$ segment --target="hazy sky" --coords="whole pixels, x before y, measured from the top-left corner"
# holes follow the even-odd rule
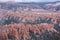
[[[0,2],[12,1],[19,2],[45,2],[56,1],[60,1],[60,0],[0,0]]]

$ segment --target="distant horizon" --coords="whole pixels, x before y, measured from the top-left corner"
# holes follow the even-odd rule
[[[0,1],[1,2],[10,2],[8,1],[17,2],[53,2],[60,1],[60,0],[3,0],[5,1],[1,0]]]

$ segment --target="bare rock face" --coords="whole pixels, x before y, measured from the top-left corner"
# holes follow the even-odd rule
[[[60,30],[59,32],[60,28],[60,17],[59,19],[60,15],[59,17],[60,14],[58,15],[59,14],[54,12],[53,15],[55,16],[53,16],[49,14],[42,14],[40,13],[41,11],[39,13],[38,15],[37,12],[38,11],[33,12],[31,11],[27,12],[23,11],[22,12],[16,11],[17,12],[13,11],[3,10],[1,10],[5,12],[1,12],[0,18],[1,16],[0,25],[0,39],[3,40],[60,40]],[[43,13],[45,13],[44,11]],[[4,15],[4,13],[5,13],[5,14]],[[33,14],[32,15],[32,13],[33,13]],[[42,16],[43,15],[45,16]],[[48,15],[49,15],[49,16],[48,17]]]
[[[43,23],[42,24],[35,24],[35,25],[31,25],[31,24],[16,24],[16,23],[14,24],[5,25],[6,26],[0,27],[1,31],[2,34],[0,36],[1,39],[3,38],[5,40],[4,37],[6,36],[6,39],[8,39],[8,40],[11,39],[11,40],[16,40],[17,38],[18,40],[60,40],[60,33],[59,33],[60,32],[54,29],[54,27],[53,27],[54,25],[51,24]],[[6,35],[3,34],[5,33]],[[4,32],[4,31],[6,31]],[[3,35],[4,35],[4,36]]]
[[[1,3],[0,5],[2,5],[2,7],[0,9],[0,40],[60,40],[60,13],[55,11],[59,11],[60,9],[59,5],[60,7],[60,1],[58,4],[58,2],[55,2],[51,3],[43,3],[43,5],[39,3],[24,3],[26,4],[22,3],[11,3],[10,5],[10,2],[8,6],[8,3]],[[25,8],[29,9],[26,11],[23,10],[27,10]],[[31,9],[34,9],[34,10],[33,12]],[[19,9],[21,6],[22,9]],[[48,10],[49,11],[44,11],[44,10]],[[33,8],[37,8],[35,9]],[[17,10],[18,8],[19,10]]]

